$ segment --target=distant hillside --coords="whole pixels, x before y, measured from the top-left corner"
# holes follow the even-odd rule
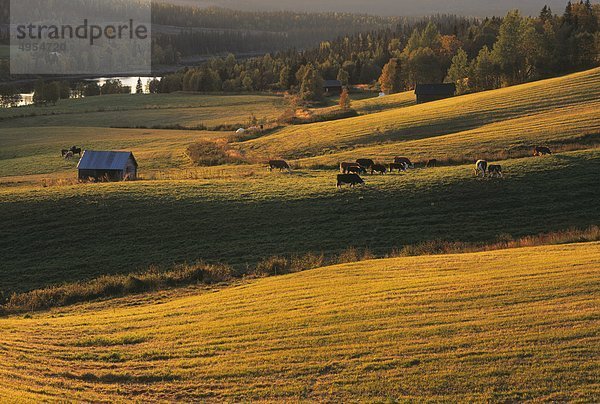
[[[560,0],[505,0],[501,1],[493,0],[422,0],[418,2],[410,0],[375,0],[368,2],[360,0],[307,0],[300,2],[293,0],[255,0],[251,1],[243,0],[168,0],[171,2],[181,4],[191,4],[205,6],[217,6],[245,10],[277,10],[314,11],[337,11],[386,15],[416,16],[443,13],[477,16],[503,15],[511,9],[520,9],[524,14],[537,15],[544,5],[548,5],[556,12],[560,11],[566,6],[566,1]]]
[[[426,141],[413,148],[406,148],[410,141],[425,140],[456,133],[461,142],[473,137],[473,133],[478,133],[466,149],[464,143],[450,154],[456,153],[460,154],[460,150],[473,150],[476,145],[478,149],[501,150],[511,146],[521,146],[542,141],[565,141],[569,138],[586,134],[598,133],[597,111],[600,94],[600,68],[588,71],[496,90],[467,95],[430,103],[389,109],[382,112],[348,119],[297,126],[288,126],[273,134],[243,143],[241,147],[250,152],[269,157],[298,158],[324,156],[326,163],[343,161],[334,152],[347,152],[344,158],[355,155],[368,155],[374,158],[391,158],[398,153],[424,153],[427,149],[430,157],[441,158],[451,150],[447,139],[435,149]],[[355,149],[367,146],[378,146],[376,150],[361,151]],[[374,109],[377,102],[385,102],[386,97],[369,101]],[[489,125],[500,123],[508,124],[500,132],[498,127]],[[572,119],[566,128],[562,126],[569,115]],[[488,144],[481,142],[481,136],[486,136]]]

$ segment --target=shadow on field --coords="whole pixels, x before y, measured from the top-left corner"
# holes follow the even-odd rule
[[[414,175],[422,180],[397,180],[381,176],[376,184],[335,192],[335,174],[319,183],[306,172],[299,175],[307,180],[292,183],[264,180],[266,185],[257,192],[246,188],[243,182],[198,187],[195,182],[144,182],[116,187],[96,186],[56,188],[43,197],[30,196],[0,203],[0,222],[15,224],[5,228],[0,243],[0,254],[2,258],[2,292],[27,290],[61,282],[90,279],[106,273],[126,273],[147,269],[150,265],[169,266],[178,263],[204,260],[210,263],[220,262],[242,269],[270,256],[286,256],[311,252],[337,254],[350,247],[367,248],[379,256],[402,246],[438,239],[469,242],[495,241],[499,235],[522,236],[600,223],[598,173],[600,169],[598,152],[573,156],[559,156],[511,164],[506,169],[510,176],[503,180],[477,181],[461,168],[447,168],[433,177]]]

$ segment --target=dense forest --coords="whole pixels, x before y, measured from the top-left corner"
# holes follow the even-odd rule
[[[324,41],[317,47],[299,52],[293,49],[246,60],[237,60],[233,55],[223,58],[216,58],[195,68],[187,68],[150,84],[152,92],[192,91],[249,91],[282,90],[296,93],[306,100],[318,100],[321,96],[322,79],[339,79],[344,85],[371,84],[389,93],[411,89],[418,83],[456,82],[459,92],[485,90],[558,75],[597,66],[600,62],[600,5],[587,2],[568,3],[562,14],[556,14],[548,7],[543,8],[537,18],[525,17],[515,10],[504,17],[481,20],[450,16],[435,16],[416,22],[399,22],[395,28],[347,35],[332,41]]]
[[[323,40],[331,39],[344,35],[393,27],[401,18],[339,13],[299,13],[286,11],[278,12],[250,12],[216,8],[197,8],[159,3],[153,3],[152,9],[153,31],[153,64],[174,64],[179,62],[181,58],[198,55],[265,53],[294,48],[302,49],[311,47]]]

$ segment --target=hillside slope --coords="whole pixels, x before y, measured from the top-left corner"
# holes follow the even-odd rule
[[[126,273],[153,265],[170,266],[174,263],[191,262],[201,259],[230,264],[242,269],[272,255],[304,254],[309,252],[338,254],[350,247],[365,248],[382,255],[402,246],[438,239],[453,241],[490,242],[508,234],[515,237],[600,224],[598,174],[600,170],[600,149],[566,153],[549,157],[517,159],[503,162],[505,178],[474,178],[472,165],[412,170],[408,173],[365,177],[366,187],[335,190],[336,171],[297,170],[291,175],[268,172],[264,167],[232,178],[179,181],[141,181],[126,183],[81,185],[43,188],[0,188],[0,223],[16,223],[5,228],[0,243],[2,291],[25,290],[70,280],[87,279],[110,273]],[[240,167],[227,167],[228,171],[239,173]]]
[[[266,156],[279,156],[287,158],[298,158],[318,156],[360,147],[373,146],[389,143],[420,140],[472,130],[504,121],[531,118],[530,126],[536,122],[536,115],[549,113],[561,108],[583,108],[593,113],[597,110],[600,97],[600,68],[565,76],[491,91],[467,95],[425,104],[410,106],[343,120],[288,127],[274,134],[240,144],[241,148],[255,154]],[[572,128],[584,133],[595,130],[598,121],[587,119],[585,124]],[[523,133],[519,126],[513,128],[512,136]],[[553,122],[560,123],[560,117],[556,117]],[[552,122],[545,127],[552,128]]]
[[[600,312],[600,243],[530,248],[472,254],[394,259],[348,264],[262,280],[213,293],[179,297],[176,291],[114,301],[110,305],[91,304],[26,318],[0,318],[0,399],[97,401],[230,401],[283,400],[350,401],[437,400],[446,402],[469,401],[595,401],[600,395]]]

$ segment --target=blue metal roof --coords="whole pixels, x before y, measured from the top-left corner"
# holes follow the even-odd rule
[[[130,157],[133,159],[135,165],[137,166],[136,160],[131,152],[117,151],[101,151],[85,150],[78,164],[78,169],[91,170],[124,170]]]

